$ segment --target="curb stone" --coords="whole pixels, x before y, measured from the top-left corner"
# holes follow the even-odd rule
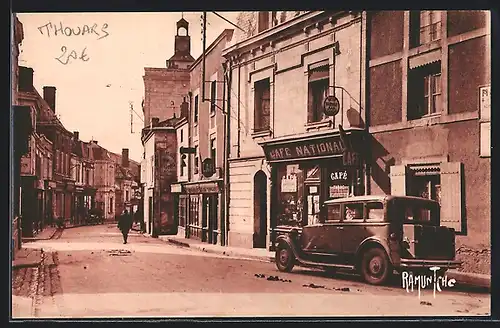
[[[165,239],[161,238],[172,244],[188,248],[196,249],[196,250],[209,253],[223,255],[228,256],[239,257],[244,259],[257,260],[265,262],[274,262],[274,257],[256,255],[240,254],[231,250],[216,249],[208,248],[203,245],[191,244],[180,241],[172,238],[167,238]]]

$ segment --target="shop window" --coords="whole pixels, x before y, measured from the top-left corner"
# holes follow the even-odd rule
[[[255,82],[254,87],[255,92],[254,109],[254,131],[268,131],[270,128],[270,82],[269,78],[263,80]]]
[[[179,198],[179,226],[185,227],[186,222],[187,210],[187,204],[188,200],[186,196],[182,196],[182,194]]]
[[[196,124],[198,123],[199,109],[199,97],[197,94],[194,99],[194,123]]]
[[[369,203],[366,205],[367,213],[367,221],[374,222],[380,222],[384,221],[384,207],[382,203],[378,202],[373,202],[375,203]]]
[[[349,203],[351,204],[346,204],[344,207],[344,221],[358,221],[363,220],[363,203]]]
[[[269,29],[269,12],[267,11],[263,11],[258,13],[258,31],[259,33],[265,30]]]
[[[327,215],[325,223],[326,222],[331,222],[333,223],[342,221],[341,220],[341,211],[340,204],[333,204],[327,206]]]
[[[277,226],[301,226],[304,224],[303,219],[303,210],[304,206],[303,195],[303,185],[304,181],[303,172],[299,167],[299,165],[286,165],[278,167],[278,173],[277,198],[278,202],[277,211]]]
[[[198,227],[200,226],[199,213],[199,196],[191,196],[189,204],[190,204],[190,213],[189,217],[190,221],[190,225]]]
[[[411,120],[421,118],[424,116],[442,112],[441,76],[441,61],[410,69],[408,81],[409,81],[408,90],[408,119]]]
[[[323,111],[323,104],[324,100],[328,94],[329,90],[329,68],[328,64],[309,70],[308,97],[308,123],[320,122],[326,118]]]
[[[441,11],[436,11],[423,10],[421,11],[410,11],[410,45],[412,48],[439,40],[440,40],[441,36]]]

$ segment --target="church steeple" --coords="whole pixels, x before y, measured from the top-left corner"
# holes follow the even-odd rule
[[[188,68],[191,63],[194,62],[194,58],[191,56],[190,51],[189,23],[184,19],[182,14],[181,18],[176,24],[176,31],[174,49],[174,54],[167,62],[167,67],[176,68]]]

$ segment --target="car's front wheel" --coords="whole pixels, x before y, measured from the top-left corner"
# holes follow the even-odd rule
[[[285,243],[280,243],[276,249],[275,258],[276,265],[279,271],[285,272],[289,272],[293,269],[295,262],[295,257],[290,247],[290,246]]]
[[[390,274],[392,271],[391,264],[387,255],[383,249],[379,248],[371,248],[366,251],[362,256],[360,268],[360,272],[364,280],[369,283],[375,285],[380,285],[385,283],[390,276]]]

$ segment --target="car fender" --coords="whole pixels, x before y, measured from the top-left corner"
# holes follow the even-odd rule
[[[376,244],[381,247],[383,248],[392,264],[394,264],[393,259],[392,260],[390,249],[388,244],[387,241],[379,237],[369,237],[365,239],[359,244],[359,245],[356,251],[356,257],[358,258],[365,247],[369,244]]]
[[[277,237],[275,242],[278,246],[280,243],[284,243],[288,245],[294,254],[297,259],[300,255],[297,251],[296,246],[293,240],[289,234],[284,234],[286,235],[281,235]]]

